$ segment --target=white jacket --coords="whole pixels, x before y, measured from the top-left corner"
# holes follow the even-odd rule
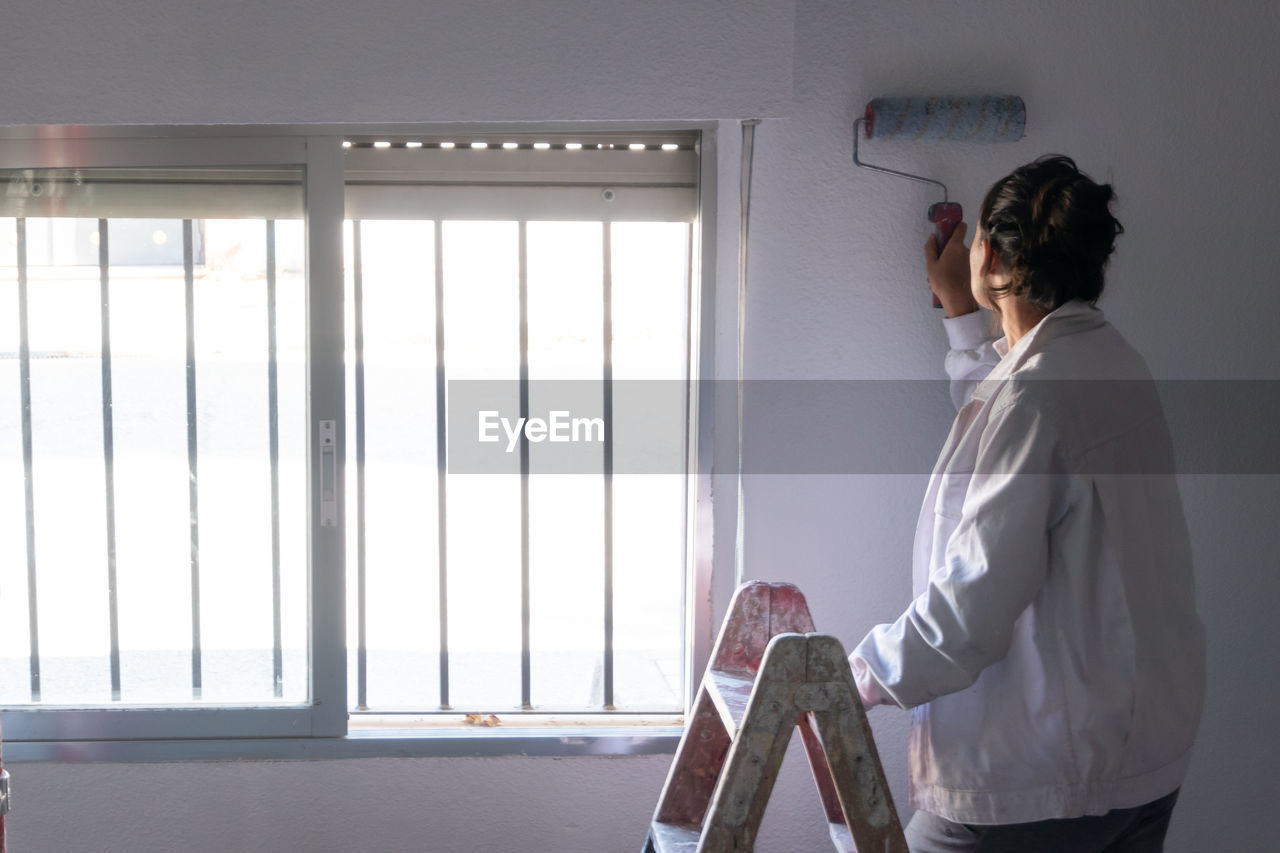
[[[1013,823],[1094,814],[1145,804],[1175,790],[1183,781],[1204,698],[1204,631],[1195,609],[1190,547],[1173,467],[1172,444],[1154,383],[1144,362],[1095,308],[1077,300],[1051,313],[1012,347],[987,340],[982,312],[945,321],[953,349],[946,361],[959,413],[932,475],[917,526],[914,551],[914,601],[895,623],[876,626],[849,656],[863,702],[913,708],[910,743],[911,805],[954,821],[977,824]]]

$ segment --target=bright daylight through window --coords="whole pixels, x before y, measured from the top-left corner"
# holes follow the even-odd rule
[[[307,716],[345,682],[351,724],[365,715],[561,715],[681,713],[685,702],[685,614],[696,347],[696,134],[358,138],[316,156],[316,140],[286,140],[268,160],[243,138],[225,158],[216,144],[173,158],[184,141],[171,139],[158,160],[117,167],[89,154],[81,166],[14,163],[19,154],[0,152],[7,192],[0,200],[0,550],[0,696],[7,740],[278,736],[334,732]],[[345,613],[322,605],[325,560],[345,575]],[[346,411],[317,411],[324,390],[340,389]],[[341,336],[321,327],[341,316]]]

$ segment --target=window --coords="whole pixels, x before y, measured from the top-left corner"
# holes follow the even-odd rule
[[[379,714],[424,717],[680,713],[687,693],[686,623],[697,366],[697,135],[597,132],[578,135],[350,138],[107,139],[69,145],[54,156],[18,141],[0,155],[9,187],[0,210],[0,566],[0,621],[10,628],[0,670],[7,740],[338,736]]]

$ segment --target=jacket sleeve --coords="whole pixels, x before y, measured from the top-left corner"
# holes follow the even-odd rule
[[[949,340],[949,350],[944,360],[944,367],[951,381],[951,396],[957,411],[962,407],[978,384],[985,378],[999,361],[1000,356],[994,347],[994,340],[989,331],[989,316],[986,312],[980,310],[953,318],[944,318],[943,323]]]
[[[1014,625],[1044,585],[1048,565],[1050,528],[1062,514],[1065,503],[1064,475],[1056,473],[1055,456],[1058,452],[1051,416],[1035,406],[1011,404],[993,413],[982,436],[975,469],[968,483],[961,515],[937,565],[932,566],[926,588],[894,623],[875,626],[849,657],[864,705],[893,704],[907,709],[970,686],[984,668],[1002,659],[1010,648]]]

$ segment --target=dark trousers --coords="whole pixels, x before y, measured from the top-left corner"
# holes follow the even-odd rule
[[[1113,810],[1103,815],[1004,825],[976,825],[956,823],[927,812],[917,811],[905,830],[910,853],[1162,853],[1164,839],[1178,794],[1176,789],[1173,793],[1140,807]]]

